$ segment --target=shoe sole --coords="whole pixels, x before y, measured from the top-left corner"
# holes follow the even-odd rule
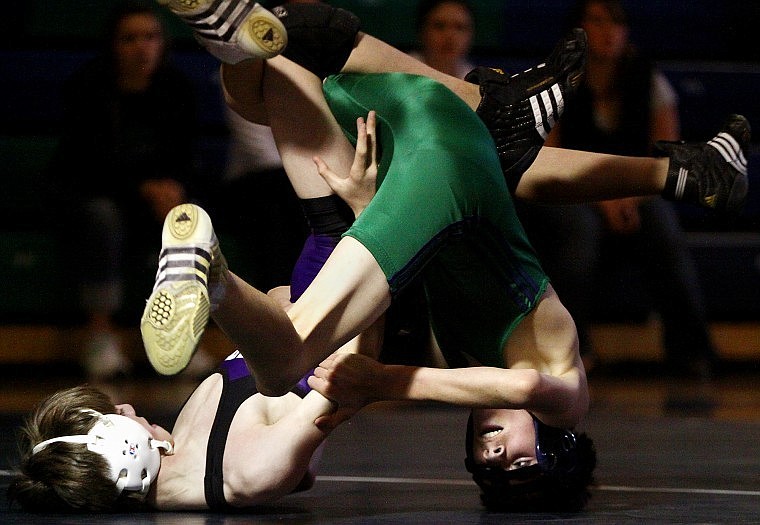
[[[161,375],[176,375],[186,368],[196,350],[209,319],[210,303],[205,286],[196,282],[183,282],[181,283],[172,283],[155,291],[148,300],[141,322],[141,332],[146,354],[151,365]]]
[[[213,3],[209,0],[163,0],[162,3],[179,16],[203,39],[237,47],[246,54],[256,58],[267,59],[279,55],[287,45],[287,31],[283,24],[274,14],[257,3],[254,4],[246,14],[248,8],[234,1],[223,2],[215,7],[215,12],[208,12]]]
[[[146,354],[151,365],[158,373],[165,375],[174,375],[182,371],[189,363],[196,350],[209,319],[210,311],[210,303],[207,286],[198,280],[185,280],[171,281],[167,280],[154,290],[147,302],[141,321],[141,332]],[[204,231],[200,224],[208,219],[201,217],[201,209],[191,204],[183,204],[172,209],[166,219],[162,236],[163,247],[168,248],[192,244],[192,237],[196,234],[205,240],[213,234],[209,231]]]
[[[283,23],[269,11],[260,6],[256,6],[243,23],[237,35],[239,47],[245,52],[260,58],[271,58],[280,54],[285,48],[287,44],[287,33]]]

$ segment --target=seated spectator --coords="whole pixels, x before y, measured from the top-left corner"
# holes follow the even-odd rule
[[[660,197],[618,199],[589,204],[554,207],[518,203],[522,221],[552,280],[577,324],[583,354],[588,365],[594,360],[588,328],[594,317],[594,307],[608,290],[594,290],[599,272],[604,273],[603,265],[623,259],[642,268],[647,288],[662,322],[667,371],[688,371],[702,377],[710,373],[715,355],[708,328],[698,276],[674,207]],[[570,17],[570,27],[582,27],[588,35],[588,59],[584,81],[576,100],[567,106],[559,124],[545,144],[595,152],[639,156],[651,154],[655,140],[676,140],[680,137],[677,94],[663,75],[635,50],[629,39],[629,30],[623,5],[617,0],[579,0]]]
[[[415,25],[418,42],[418,48],[410,54],[432,68],[457,78],[462,78],[474,68],[469,59],[469,55],[474,37],[474,14],[472,6],[468,0],[421,0],[418,4]]]
[[[190,81],[166,62],[167,38],[158,14],[149,4],[124,2],[116,5],[107,26],[102,54],[87,63],[67,80],[63,90],[64,121],[58,149],[50,167],[50,176],[58,190],[59,215],[78,235],[64,239],[70,247],[83,310],[87,316],[87,336],[82,361],[89,377],[103,378],[130,371],[130,362],[123,352],[115,331],[115,316],[122,312],[134,313],[134,326],[141,305],[137,298],[134,305],[125,304],[125,279],[139,276],[149,283],[157,259],[156,240],[144,234],[155,229],[170,208],[189,199],[194,166],[193,157],[196,134],[196,103]]]

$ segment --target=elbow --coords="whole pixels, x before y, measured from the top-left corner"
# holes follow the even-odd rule
[[[265,384],[259,385],[257,382],[257,388],[259,393],[266,397],[281,397],[289,392],[289,388],[285,388],[280,385],[273,385]]]
[[[260,387],[257,382],[257,388],[261,394],[267,397],[281,397],[288,393],[292,389],[292,384],[278,383],[272,383],[262,384]]]
[[[572,428],[584,418],[589,409],[589,393],[584,381],[579,384],[559,382],[554,376],[543,376],[536,371],[535,377],[526,378],[524,391],[527,398],[526,408],[532,412],[547,425],[563,428]]]
[[[541,373],[534,369],[526,369],[514,386],[518,399],[516,399],[517,404],[529,410],[535,409],[538,402],[542,397],[542,380]]]
[[[288,393],[293,387],[297,381],[290,381],[283,378],[278,378],[264,377],[260,375],[255,375],[256,389],[263,395],[269,397],[280,397]]]

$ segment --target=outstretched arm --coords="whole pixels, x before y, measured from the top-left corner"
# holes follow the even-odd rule
[[[335,353],[323,361],[309,380],[310,386],[342,407],[364,406],[372,402],[390,400],[435,401],[463,407],[525,409],[541,415],[541,419],[551,425],[566,427],[576,425],[587,409],[581,401],[585,379],[575,368],[560,376],[547,375],[532,369],[505,369],[490,367],[478,367],[446,369],[383,364],[364,356]]]

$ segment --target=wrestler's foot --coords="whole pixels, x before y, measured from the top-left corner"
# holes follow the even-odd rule
[[[220,251],[210,218],[204,210],[192,204],[183,204],[172,209],[165,219],[162,235],[162,248],[153,292],[147,302],[141,321],[141,332],[147,356],[154,369],[163,375],[173,375],[182,371],[188,364],[197,348],[209,318],[211,303],[209,296],[209,282],[215,279],[215,274],[221,273],[226,265]]]
[[[360,28],[360,19],[350,11],[317,2],[302,3],[292,2],[287,4],[273,8],[272,12],[282,23],[287,31],[289,44],[282,55],[323,79],[328,75],[340,72],[354,47],[355,41]]]
[[[280,54],[287,44],[287,31],[277,17],[257,3],[247,0],[158,0],[162,4],[168,6],[170,10],[178,16],[192,29],[197,40],[213,55],[226,63],[233,64],[249,58],[268,59]]]
[[[670,158],[666,183],[662,195],[667,199],[694,203],[712,209],[729,214],[735,214],[740,212],[746,200],[748,190],[747,155],[751,137],[749,121],[741,115],[731,115],[724,124],[720,132],[709,141],[700,143],[668,142],[661,141],[656,144],[658,150]]]
[[[580,85],[586,61],[587,41],[585,32],[581,29],[574,29],[568,36],[558,43],[545,62],[524,72],[511,76],[504,74],[501,70],[479,67],[468,73],[465,79],[480,86],[481,102],[476,111],[491,133],[497,148],[503,172],[510,190],[514,191],[522,175],[534,161],[548,134],[563,113],[565,105]]]

